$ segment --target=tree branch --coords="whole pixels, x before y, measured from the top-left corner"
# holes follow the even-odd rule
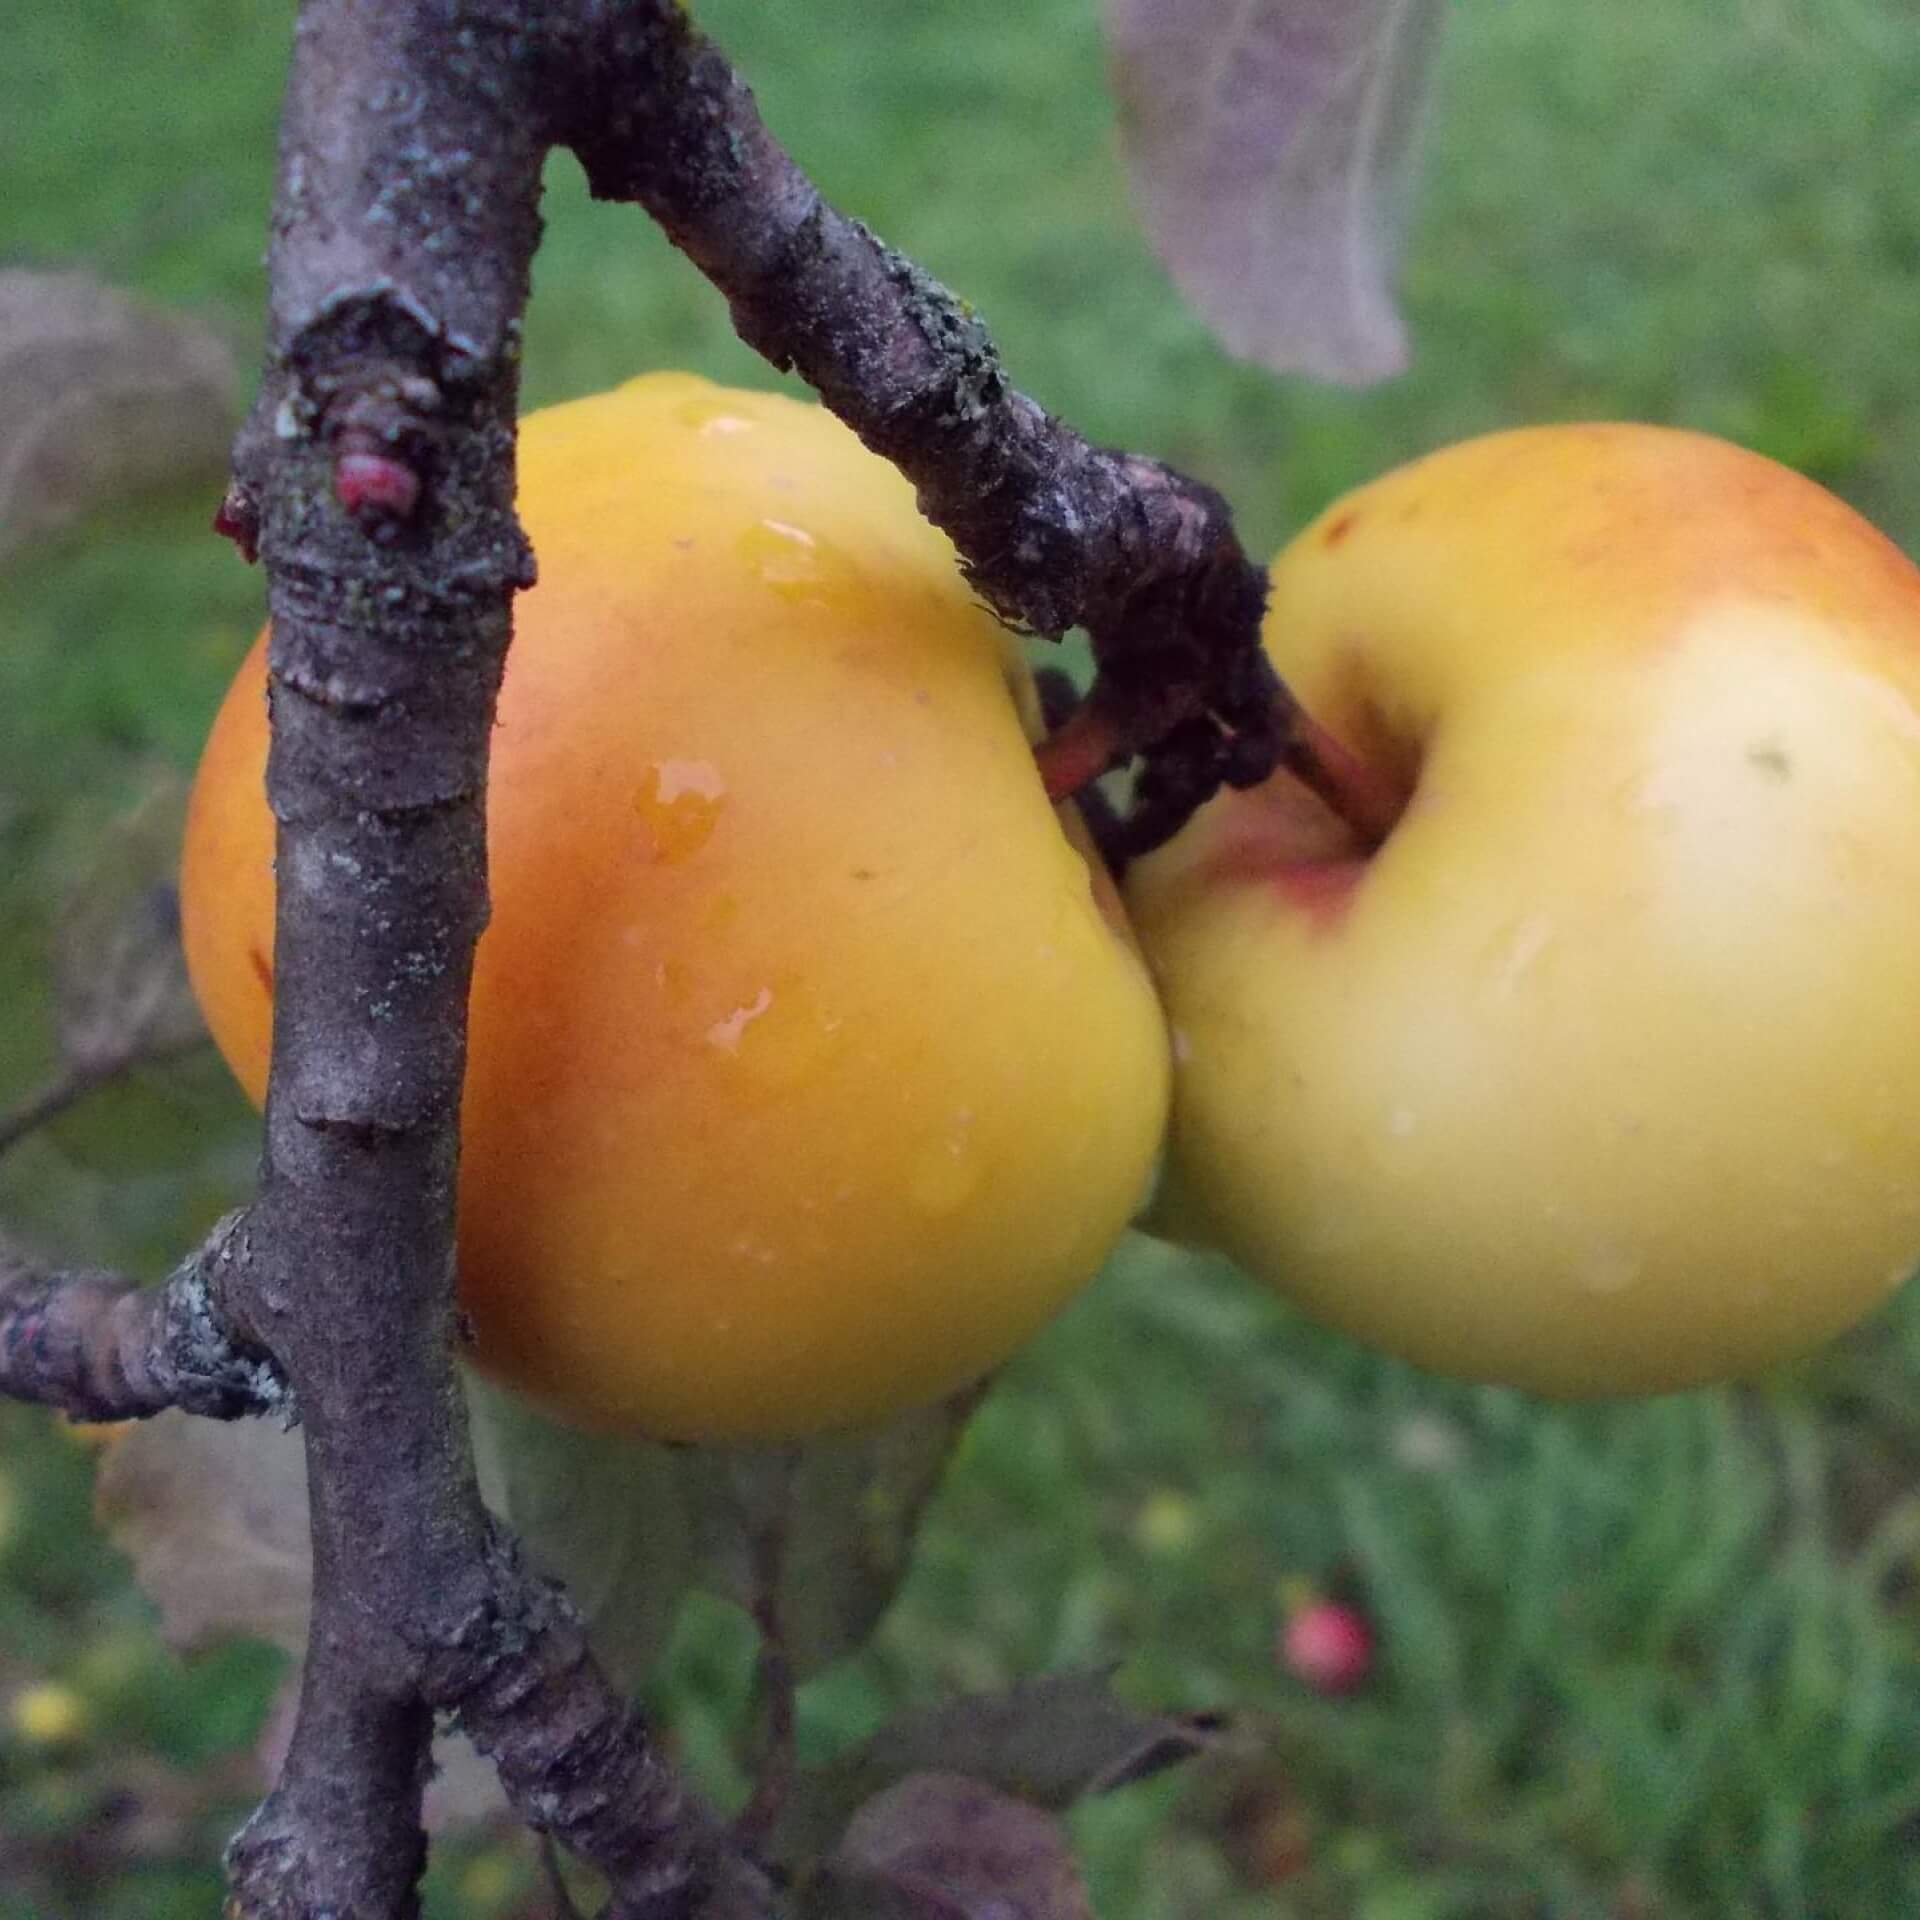
[[[271,611],[269,796],[278,822],[275,1017],[264,1176],[247,1287],[249,1310],[300,1393],[314,1533],[314,1656],[281,1780],[229,1856],[235,1920],[405,1920],[416,1911],[419,1793],[432,1711],[444,1712],[492,1758],[518,1811],[610,1874],[619,1920],[681,1920],[706,1884],[711,1835],[591,1657],[572,1607],[521,1562],[480,1503],[454,1362],[453,1209],[471,955],[487,913],[483,792],[512,591],[531,582],[531,559],[512,512],[519,331],[534,243],[545,125],[540,9],[443,0],[305,0],[287,95],[275,207],[268,376],[239,447],[227,512],[266,561]]]
[[[0,1115],[0,1156],[6,1153],[80,1103],[137,1070],[162,1065],[187,1057],[207,1044],[203,1033],[184,1040],[164,1040],[155,1044],[138,1035],[123,1048],[99,1056],[72,1062]]]
[[[579,155],[596,196],[640,203],[727,298],[740,336],[778,367],[797,369],[836,415],[915,483],[923,512],[952,537],[970,581],[1001,618],[1052,638],[1083,625],[1093,642],[1102,757],[1075,749],[1053,756],[1054,784],[1084,784],[1112,761],[1144,752],[1146,800],[1128,840],[1133,849],[1167,835],[1218,785],[1253,786],[1283,764],[1370,835],[1369,801],[1276,676],[1259,642],[1266,580],[1240,547],[1227,505],[1214,490],[1141,456],[1096,448],[1013,386],[973,309],[823,198],[762,122],[750,90],[672,0],[640,0],[621,8],[579,0],[581,81],[561,134]]]
[[[244,1232],[245,1216],[237,1213],[219,1223],[202,1247],[156,1289],[106,1272],[49,1270],[0,1241],[0,1393],[57,1407],[76,1420],[111,1421],[139,1418],[173,1407],[225,1420],[262,1412],[291,1413],[287,1386],[271,1356],[234,1327],[228,1305],[236,1240]]]
[[[1086,625],[1100,666],[1092,711],[1049,755],[1055,788],[1070,791],[1116,756],[1147,750],[1132,839],[1169,830],[1220,780],[1246,785],[1288,764],[1356,819],[1366,804],[1338,747],[1299,715],[1258,645],[1265,590],[1217,494],[1149,460],[1094,448],[1012,387],[972,312],[821,197],[765,131],[746,88],[668,0],[302,0],[283,124],[271,254],[270,360],[218,525],[266,563],[271,611],[269,797],[277,820],[274,1038],[260,1198],[157,1292],[0,1259],[0,1386],[106,1419],[174,1403],[225,1415],[299,1402],[315,1543],[312,1641],[295,1731],[277,1785],[229,1853],[231,1920],[413,1920],[423,1848],[418,1816],[433,1717],[443,1713],[492,1758],[519,1813],[612,1878],[612,1920],[686,1920],[716,1877],[743,1916],[766,1910],[765,1879],[732,1858],[594,1662],[565,1595],[532,1572],[480,1502],[455,1365],[454,1208],[468,985],[487,906],[484,794],[512,594],[533,572],[512,508],[519,343],[547,145],[572,143],[599,194],[639,200],[727,295],[742,334],[778,365],[798,367],[863,440],[906,471],[995,611],[1047,635]],[[777,1806],[790,1731],[777,1616],[768,1614],[774,1753],[765,1792]]]
[[[4,1154],[84,1100],[107,1077],[75,1065],[59,1073],[0,1115],[0,1156]]]

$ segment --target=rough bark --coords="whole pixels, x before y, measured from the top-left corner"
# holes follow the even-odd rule
[[[292,1412],[284,1376],[269,1353],[235,1330],[226,1304],[235,1246],[245,1216],[233,1215],[220,1223],[202,1246],[159,1288],[144,1288],[131,1279],[98,1270],[63,1271],[45,1266],[0,1240],[0,1393],[53,1405],[80,1421],[137,1419],[172,1407],[224,1420],[264,1412]]]
[[[797,370],[858,436],[915,482],[922,511],[952,537],[971,583],[1004,620],[1050,638],[1084,626],[1099,668],[1086,722],[1045,761],[1055,792],[1073,791],[1110,765],[1144,754],[1137,808],[1115,839],[1115,853],[1142,850],[1169,836],[1219,785],[1253,786],[1284,765],[1373,838],[1391,821],[1391,797],[1375,792],[1359,766],[1305,717],[1271,667],[1259,641],[1266,581],[1239,543],[1226,502],[1212,489],[1146,457],[1096,447],[1013,385],[974,309],[824,198],[763,124],[750,89],[672,0],[609,6],[579,8],[576,88],[561,133],[578,153],[596,195],[639,203],[727,298],[737,331],[773,365]]]

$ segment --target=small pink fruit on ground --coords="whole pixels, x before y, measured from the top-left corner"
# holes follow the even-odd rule
[[[1367,1679],[1372,1665],[1373,1637],[1366,1620],[1351,1606],[1324,1600],[1301,1606],[1291,1613],[1282,1628],[1277,1653],[1283,1668],[1315,1691],[1332,1695],[1354,1691]]]

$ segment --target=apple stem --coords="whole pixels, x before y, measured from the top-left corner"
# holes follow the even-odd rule
[[[1385,840],[1404,808],[1405,796],[1398,783],[1383,775],[1283,693],[1277,718],[1281,744],[1276,765],[1311,790],[1350,828],[1365,851],[1371,852]],[[1052,732],[1034,746],[1034,757],[1049,799],[1057,804],[1076,796],[1129,754],[1125,732],[1109,705],[1089,698],[1073,708]]]
[[[1367,853],[1380,847],[1405,808],[1405,796],[1398,784],[1367,763],[1303,709],[1296,707],[1287,718],[1279,765],[1317,795],[1355,833]]]
[[[1034,756],[1049,799],[1056,804],[1069,799],[1102,775],[1126,753],[1125,741],[1109,709],[1089,699],[1075,708],[1054,732],[1035,745]]]

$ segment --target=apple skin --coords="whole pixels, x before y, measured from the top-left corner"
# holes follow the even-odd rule
[[[1175,1100],[1160,1229],[1224,1251],[1316,1318],[1431,1370],[1569,1397],[1669,1390],[1756,1370],[1844,1330],[1886,1297],[1920,1261],[1920,572],[1865,521],[1813,483],[1738,447],[1681,431],[1599,423],[1504,432],[1423,458],[1338,501],[1274,564],[1267,647],[1305,707],[1407,797],[1404,814],[1371,854],[1289,777],[1214,802],[1129,876],[1128,899],[1174,1028]]]
[[[966,586],[948,542],[918,515],[910,486],[819,407],[657,374],[525,420],[518,506],[539,556],[540,584],[520,598],[494,740],[488,814],[493,918],[476,951],[458,1219],[459,1285],[481,1367],[576,1422],[682,1439],[780,1439],[875,1420],[959,1386],[1000,1363],[1092,1275],[1140,1202],[1161,1140],[1168,1082],[1165,1025],[1109,878],[1047,801],[1031,752],[1032,685],[1016,648]],[[264,658],[256,645],[219,712],[193,792],[183,870],[183,934],[192,980],[219,1047],[256,1101],[267,1078],[272,984],[272,824],[262,790],[267,741]]]

